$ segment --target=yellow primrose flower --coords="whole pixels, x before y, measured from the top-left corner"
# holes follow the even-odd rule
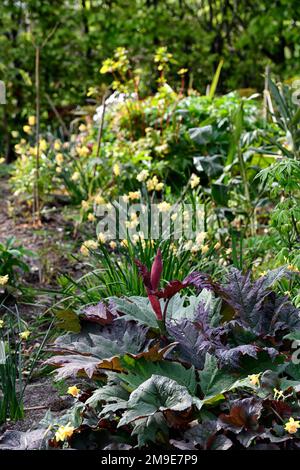
[[[98,196],[95,196],[94,200],[97,205],[100,205],[105,203],[105,199],[100,195],[96,195]]]
[[[74,172],[71,177],[71,180],[74,182],[78,181],[80,178],[80,173],[78,172]]]
[[[85,146],[81,147],[77,147],[76,149],[77,153],[80,157],[84,157],[88,156],[90,152],[89,153],[89,149]]]
[[[251,384],[255,386],[259,386],[259,378],[261,374],[252,374],[248,376],[248,378]]]
[[[178,213],[173,213],[171,216],[171,220],[174,222],[178,217]]]
[[[204,256],[209,250],[209,246],[207,245],[203,245],[201,248],[201,252]]]
[[[98,239],[99,243],[104,244],[106,241],[106,235],[102,232],[101,231],[98,235]]]
[[[157,176],[153,176],[153,178],[148,180],[146,183],[146,184],[148,191],[153,191],[153,190],[157,191],[161,191],[163,189],[164,185],[164,183],[158,181],[158,180]]]
[[[116,249],[117,245],[115,241],[111,241],[109,244],[110,248],[114,250]]]
[[[26,134],[30,135],[32,132],[32,130],[30,126],[29,125],[25,125],[23,126],[23,130]]]
[[[57,139],[54,143],[54,150],[59,151],[61,148],[61,142],[58,140]]]
[[[81,390],[76,386],[72,386],[68,388],[67,393],[73,396],[73,397],[77,397],[80,394]]]
[[[0,158],[0,164],[4,163],[5,162],[5,158],[1,157],[3,158]]]
[[[193,189],[199,185],[200,183],[200,179],[197,175],[193,173],[191,176],[190,181],[190,185],[192,189]]]
[[[297,432],[297,431],[300,427],[300,421],[295,421],[293,417],[290,417],[288,422],[285,424],[284,428],[288,433],[293,434]]]
[[[19,137],[19,132],[14,130],[14,131],[11,132],[12,137],[15,139]]]
[[[29,153],[30,155],[35,157],[37,154],[37,148],[36,146],[34,147],[30,147],[29,149]]]
[[[30,331],[27,330],[22,332],[19,335],[19,336],[21,340],[25,340],[26,341],[30,335],[31,334]]]
[[[128,248],[128,240],[127,239],[123,239],[120,244],[121,244],[122,247]]]
[[[159,192],[163,189],[164,185],[165,184],[161,182],[155,185],[155,191]]]
[[[140,198],[140,191],[134,191],[136,192],[130,191],[128,194],[128,196],[131,201],[136,200]]]
[[[98,244],[96,241],[92,240],[86,240],[82,245],[80,249],[81,254],[82,254],[85,256],[89,256],[90,254],[90,250],[95,250],[98,248]]]
[[[68,423],[66,426],[60,426],[55,434],[55,439],[57,442],[62,441],[62,442],[66,440],[73,435],[74,430],[75,428]]]
[[[113,165],[113,172],[115,176],[120,176],[121,169],[120,171],[120,167],[117,163]]]
[[[58,153],[55,158],[56,162],[59,166],[62,165],[62,164],[64,160],[63,154],[62,153]]]
[[[221,244],[222,243],[218,242],[214,245],[214,249],[217,250],[219,250],[221,248]]]
[[[96,219],[95,215],[91,213],[89,213],[88,216],[88,221],[90,222],[94,222]]]
[[[36,124],[36,120],[35,116],[29,116],[28,121],[29,126],[34,126]]]
[[[87,126],[85,124],[81,124],[79,127],[79,131],[81,132],[85,132],[87,130]]]
[[[21,154],[23,150],[22,149],[21,145],[19,144],[15,144],[14,148],[16,153],[19,154]]]
[[[44,152],[47,150],[47,141],[45,139],[41,139],[40,142],[40,149],[43,153]]]
[[[61,172],[62,174],[62,169],[59,165],[57,168],[56,166],[56,173],[60,174]]]
[[[124,195],[123,194],[122,199],[125,203],[128,203],[129,201],[129,196],[128,195]]]
[[[171,206],[172,205],[165,201],[162,202],[158,204],[158,208],[159,212],[168,212],[170,210]]]
[[[82,208],[84,211],[88,210],[90,206],[89,201],[83,200],[82,200],[81,204]]]
[[[299,271],[296,266],[295,266],[291,264],[289,265],[288,265],[287,269],[294,272],[299,272]]]
[[[1,330],[4,326],[4,320],[0,320],[0,328]]]
[[[7,284],[9,280],[9,276],[7,275],[3,275],[5,276],[0,276],[0,286],[3,286]]]
[[[140,182],[141,182],[145,181],[148,177],[149,175],[149,171],[147,170],[143,170],[137,175],[136,179]]]

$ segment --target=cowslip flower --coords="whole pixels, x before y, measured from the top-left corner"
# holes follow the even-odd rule
[[[67,391],[67,394],[69,394],[73,396],[73,397],[77,397],[80,394],[81,390],[75,386],[70,386]]]
[[[293,417],[290,417],[288,422],[285,424],[284,428],[289,434],[293,434],[297,432],[297,431],[300,427],[300,421],[295,421]]]
[[[31,334],[30,331],[26,330],[27,331],[24,331],[20,333],[19,332],[19,336],[21,340],[25,340],[26,341],[30,335]]]
[[[1,157],[0,160],[0,164],[4,163],[5,162],[5,158]]]
[[[74,430],[75,428],[68,423],[66,426],[60,426],[55,434],[55,439],[57,442],[62,441],[62,442],[66,440],[73,435]]]
[[[252,374],[248,376],[248,378],[251,384],[255,386],[259,386],[259,380],[260,374]]]
[[[5,276],[0,276],[0,286],[3,286],[7,284],[9,280],[9,276],[7,275],[3,275]]]
[[[1,330],[4,326],[4,320],[0,320],[0,328]]]
[[[122,247],[127,248],[128,248],[128,240],[127,239],[123,239],[120,244],[121,244]]]
[[[190,185],[192,189],[196,188],[200,183],[200,179],[197,175],[193,173],[191,176],[190,181]]]
[[[116,242],[115,241],[111,241],[109,244],[110,248],[113,250],[115,250],[117,246]]]

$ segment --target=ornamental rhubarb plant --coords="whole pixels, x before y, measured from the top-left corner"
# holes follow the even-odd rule
[[[152,447],[173,450],[264,448],[270,449],[297,448],[300,444],[300,432],[297,425],[300,414],[300,367],[291,362],[292,342],[299,337],[300,325],[299,311],[289,301],[287,297],[278,297],[272,286],[286,275],[285,269],[275,270],[253,282],[250,273],[244,274],[235,269],[230,272],[225,283],[218,283],[204,273],[193,272],[182,281],[176,280],[162,285],[163,262],[159,250],[150,270],[137,261],[148,297],[136,296],[104,299],[101,303],[84,307],[75,312],[80,331],[67,333],[56,340],[49,350],[54,355],[47,360],[47,364],[55,368],[56,380],[75,380],[82,392],[74,397],[74,407],[60,418],[47,417],[47,426],[54,430],[48,445],[55,447],[90,448],[92,441],[95,449],[141,448]],[[63,444],[54,435],[58,426],[72,426],[72,433]]]

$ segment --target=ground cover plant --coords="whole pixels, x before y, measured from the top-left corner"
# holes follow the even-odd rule
[[[298,57],[293,6],[282,1],[271,7],[257,1],[256,14],[249,5],[243,11],[237,2],[132,2],[135,6],[116,2],[109,6],[119,13],[109,27],[101,17],[112,18],[106,1],[83,2],[73,11],[72,2],[57,2],[57,21],[52,24],[53,2],[21,2],[17,6],[5,1],[1,10],[0,41],[6,51],[13,53],[12,62],[0,62],[0,73],[4,75],[6,102],[0,94],[0,110],[6,130],[0,135],[0,397],[0,449],[93,450],[134,450],[170,452],[213,450],[300,450],[300,378],[299,355],[300,333],[300,140],[299,81],[291,57]],[[274,14],[272,34],[278,38],[268,50],[251,51],[268,9]],[[172,25],[184,24],[186,32],[163,32],[160,22],[167,18]],[[140,42],[125,19],[125,9],[140,14],[131,18],[143,38]],[[210,31],[215,32],[200,44],[189,36],[189,31]],[[73,64],[62,55],[61,46],[67,50],[73,44]],[[58,59],[65,67],[65,77],[55,70]],[[31,59],[17,56],[30,46]],[[262,43],[268,44],[269,32],[266,27]],[[20,29],[11,28],[14,18]],[[104,25],[97,38],[99,23]],[[171,19],[167,7],[175,13]]]

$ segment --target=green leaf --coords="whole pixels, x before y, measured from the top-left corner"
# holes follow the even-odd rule
[[[211,404],[215,401],[219,401],[224,393],[235,388],[242,387],[249,384],[244,380],[238,380],[234,377],[229,374],[228,371],[220,369],[218,367],[217,359],[213,356],[207,353],[203,370],[199,373],[200,379],[200,383],[202,391],[204,395],[203,403]]]
[[[111,299],[115,304],[118,311],[125,315],[120,318],[127,320],[133,320],[142,324],[157,329],[158,326],[155,315],[148,299],[143,297],[133,296],[129,298],[122,298],[112,297]]]
[[[133,392],[132,392],[128,401],[128,409],[124,414],[118,426],[123,426],[142,417],[153,416],[156,412],[170,410],[175,412],[179,412],[187,410],[193,406],[193,400],[186,387],[179,385],[176,381],[157,375],[152,375],[152,377],[143,383]]]
[[[224,62],[222,59],[219,63],[211,84],[209,92],[209,98],[213,98],[215,94],[216,90],[219,80],[221,72]]]
[[[177,381],[178,384],[186,387],[193,396],[196,392],[196,388],[197,384],[195,372],[195,368],[193,367],[186,369],[182,364],[168,361],[154,362],[149,362],[143,358],[139,359],[135,359],[129,356],[124,356],[121,360],[121,364],[127,372],[126,374],[121,374],[120,379],[132,388],[130,389],[135,389],[153,375],[160,375]]]

